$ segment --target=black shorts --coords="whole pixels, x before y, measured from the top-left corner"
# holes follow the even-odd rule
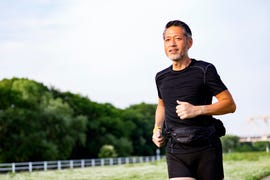
[[[201,151],[189,153],[173,153],[169,151],[166,152],[168,171],[169,178],[184,177],[191,177],[200,180],[220,180],[224,178],[223,164],[222,159],[222,147],[220,141],[213,145]]]

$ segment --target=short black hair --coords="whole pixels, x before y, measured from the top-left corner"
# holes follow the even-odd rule
[[[166,24],[165,29],[163,35],[164,38],[165,31],[170,27],[173,26],[177,26],[183,28],[185,32],[185,35],[189,37],[192,37],[192,33],[190,28],[189,27],[185,22],[178,20],[172,20],[174,21],[170,21]]]

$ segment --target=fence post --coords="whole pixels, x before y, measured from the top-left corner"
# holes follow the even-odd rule
[[[118,158],[117,162],[118,160],[118,165],[121,165],[121,158]]]
[[[102,157],[101,162],[101,166],[104,166],[104,159]]]
[[[61,162],[59,161],[57,161],[57,169],[60,170],[61,170]]]
[[[84,168],[85,166],[85,161],[83,160],[81,160],[81,168]]]
[[[15,163],[12,163],[12,173],[15,173],[16,169],[15,167]]]
[[[110,158],[110,165],[113,165],[113,158]]]
[[[129,158],[127,156],[125,159],[126,162],[124,163],[129,164]]]
[[[70,169],[73,169],[73,160],[70,160]]]
[[[44,171],[47,171],[47,161],[44,161]]]
[[[157,158],[155,159],[160,160],[160,149],[156,149],[156,156]]]
[[[140,163],[144,162],[143,161],[143,157],[140,157],[139,160]]]
[[[95,166],[95,159],[92,159],[91,161],[91,165],[94,166]]]
[[[29,172],[32,172],[32,162],[29,162]]]

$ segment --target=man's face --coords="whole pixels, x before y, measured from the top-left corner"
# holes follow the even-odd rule
[[[165,31],[164,36],[164,46],[167,57],[173,61],[180,61],[185,57],[187,57],[188,49],[191,47],[192,43],[192,39],[187,37],[184,33],[184,31],[181,27],[175,26],[171,26]]]

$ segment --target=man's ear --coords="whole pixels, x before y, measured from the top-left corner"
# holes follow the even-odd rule
[[[190,37],[188,40],[188,49],[192,47],[193,41],[194,40]]]

